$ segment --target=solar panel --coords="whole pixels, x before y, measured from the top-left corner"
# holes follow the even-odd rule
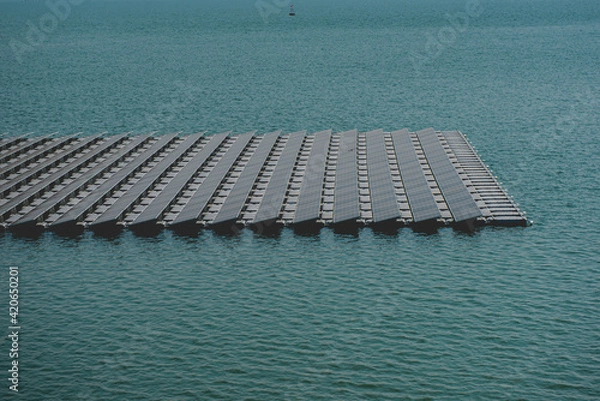
[[[455,222],[459,222],[479,217],[481,216],[481,211],[461,179],[439,140],[436,132],[432,129],[427,129],[416,133],[431,168],[433,174],[453,216]]]
[[[198,143],[204,134],[200,133],[195,135],[186,136],[182,142],[162,160],[149,171],[130,189],[105,211],[104,211],[100,217],[89,225],[94,226],[111,223],[116,223],[126,211],[130,209],[136,201],[146,193],[163,175],[172,166],[190,149]]]
[[[340,145],[339,149],[336,169],[333,219],[333,223],[340,223],[358,219],[360,214],[358,184],[356,148],[357,140],[357,130],[345,132],[340,134]]]
[[[307,168],[303,179],[293,222],[294,224],[317,220],[319,217],[322,191],[328,152],[332,131],[328,130],[315,134],[313,145],[311,149],[307,163]]]
[[[113,145],[115,141],[109,140],[101,144],[91,151],[85,154],[78,155],[80,158],[71,163],[64,169],[58,170],[51,174],[43,180],[28,188],[21,192],[16,196],[0,207],[0,216],[3,216],[18,206],[34,199],[42,192],[48,189],[70,174],[75,171],[81,166],[87,163],[92,159],[96,157],[109,146]]]
[[[257,148],[254,152],[231,190],[213,222],[213,224],[218,224],[235,220],[239,217],[250,192],[274,145],[278,138],[281,131],[277,131],[263,136]]]
[[[255,224],[273,220],[277,218],[281,209],[297,157],[304,139],[306,131],[295,133],[290,135],[283,151],[272,174],[253,222]]]
[[[229,132],[225,132],[211,137],[209,141],[185,166],[167,185],[130,225],[132,226],[139,225],[144,225],[150,223],[156,223],[165,211],[179,195],[202,166],[219,146],[223,143],[229,134]]]
[[[10,138],[2,138],[0,144],[0,151],[3,151],[14,146],[19,143],[26,140],[22,137],[12,137]]]
[[[400,172],[414,222],[416,223],[439,218],[441,214],[423,171],[410,136],[408,130],[400,130],[392,133],[393,140]]]
[[[83,175],[46,199],[34,209],[10,225],[17,226],[23,224],[30,224],[35,222],[53,209],[57,205],[69,198],[73,196],[75,192],[82,187],[87,185],[100,176],[107,170],[133,149],[140,142],[136,141],[132,142],[116,153],[110,156],[105,160],[89,170]],[[91,154],[87,154],[85,159],[80,160],[76,163],[69,165],[69,169],[63,172],[65,176],[79,168],[85,163],[100,153],[112,147],[119,142],[123,140],[124,135],[109,138]]]
[[[18,178],[0,186],[0,196],[5,196],[12,190],[25,183],[47,169],[48,169],[73,156],[81,157],[83,155],[77,153],[89,146],[94,141],[98,140],[98,136],[92,136],[88,137],[85,137],[78,141],[71,144],[67,147],[60,149],[57,153],[52,155],[46,160],[33,167],[25,173],[19,176]]]
[[[133,226],[165,220],[165,224],[212,222],[216,231],[225,223],[241,218],[253,224],[275,221],[279,218],[300,228],[319,219],[334,223],[336,230],[346,229],[346,221],[355,227],[357,219],[365,218],[373,224],[399,219],[433,223],[439,218],[461,223],[483,216],[490,225],[524,225],[527,221],[523,213],[496,181],[459,131],[439,132],[430,129],[413,133],[403,130],[389,134],[379,130],[359,134],[355,131],[334,135],[329,131],[305,137],[306,133],[260,138],[218,137],[191,136],[169,140],[151,136],[122,139],[118,137],[8,137],[0,138],[0,226],[22,232],[55,219],[49,226],[67,230],[84,218],[87,225],[117,224],[121,219]],[[391,161],[393,145],[396,161]]]
[[[71,138],[64,138],[58,141],[50,140],[46,137],[40,137],[32,139],[26,140],[24,144],[20,144],[17,148],[9,150],[0,154],[0,163],[3,163],[20,155],[25,153],[39,145],[45,142],[49,142],[42,149],[49,147],[58,142],[61,143],[70,139]],[[34,157],[35,153],[32,155],[27,155],[28,159]],[[0,169],[0,176],[4,175]]]
[[[48,139],[47,137],[40,137],[27,139],[22,137],[16,137],[10,138],[0,139],[0,162],[4,162],[10,158],[29,149],[33,146],[36,146],[34,141],[38,141]]]
[[[233,143],[202,183],[200,187],[192,196],[171,224],[174,225],[194,223],[198,220],[203,210],[233,165],[236,160],[252,138],[253,134],[245,134],[247,135],[236,136]]]
[[[0,177],[3,177],[17,171],[25,166],[32,161],[44,156],[54,151],[64,145],[64,144],[73,140],[70,136],[66,138],[49,140],[43,144],[41,148],[29,154],[22,152],[22,156],[14,160],[14,159],[6,166],[0,170]]]
[[[373,216],[373,222],[376,223],[399,218],[401,216],[396,199],[395,190],[388,161],[383,130],[378,130],[366,133],[367,164]]]
[[[132,161],[118,171],[75,206],[61,217],[51,224],[51,226],[57,226],[63,224],[68,224],[78,220],[99,202],[101,201],[113,191],[141,167],[150,160],[157,154],[175,138],[176,134],[159,137],[157,141]]]

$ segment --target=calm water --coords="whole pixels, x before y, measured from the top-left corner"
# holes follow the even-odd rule
[[[50,18],[43,2],[0,2],[0,130],[8,135],[87,132],[266,131],[427,128],[463,130],[536,224],[526,229],[485,229],[470,236],[445,229],[430,237],[403,230],[396,236],[381,236],[364,229],[358,237],[337,236],[325,229],[316,237],[298,237],[286,229],[278,239],[263,238],[248,232],[231,239],[204,232],[198,238],[178,237],[168,231],[148,240],[127,233],[110,240],[87,234],[75,240],[47,234],[34,241],[0,233],[2,298],[0,325],[8,335],[8,265],[20,266],[20,394],[8,392],[8,337],[1,342],[1,398],[31,400],[600,400],[600,295],[598,133],[600,117],[600,9],[597,1],[329,1],[297,1],[295,18],[289,18],[281,1],[236,0],[217,5],[198,1],[88,1],[61,11],[65,21]]]

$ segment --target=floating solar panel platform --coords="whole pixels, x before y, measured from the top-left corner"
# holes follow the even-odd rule
[[[260,232],[275,231],[285,226],[304,230],[330,226],[343,231],[365,226],[390,229],[408,226],[416,229],[449,226],[471,229],[478,226],[526,226],[528,221],[524,213],[502,187],[461,132],[428,129],[414,132],[405,129],[391,132],[380,130],[365,132],[351,131],[336,133],[332,131],[233,135],[229,133],[184,135],[120,135],[21,137],[0,138],[0,228],[31,235],[45,229],[75,234],[86,228],[99,232],[112,232],[127,227],[141,234],[153,234],[163,228],[191,231],[207,228],[234,233],[246,226]]]

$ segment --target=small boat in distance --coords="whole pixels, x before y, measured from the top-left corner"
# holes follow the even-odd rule
[[[294,6],[293,4],[291,5],[290,6],[289,16],[293,16],[297,15],[295,13]]]

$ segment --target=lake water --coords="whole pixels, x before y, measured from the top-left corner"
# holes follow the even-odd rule
[[[337,235],[325,228],[318,236],[304,237],[285,229],[279,238],[264,238],[245,231],[238,237],[221,237],[209,231],[191,239],[165,231],[155,238],[139,238],[127,231],[113,240],[86,234],[73,240],[48,233],[35,240],[0,233],[2,310],[0,325],[8,335],[9,266],[19,266],[19,394],[9,390],[10,342],[6,335],[1,343],[2,399],[46,400],[600,400],[600,296],[598,132],[600,123],[600,7],[596,0],[406,1],[296,1],[296,17],[288,17],[288,5],[280,0],[190,1],[73,1],[51,8],[42,2],[0,1],[0,130],[4,135],[70,133],[273,131],[426,128],[463,131],[535,224],[529,228],[483,229],[469,236],[446,228],[431,236],[404,229],[394,236],[376,234],[365,228],[357,237]]]

